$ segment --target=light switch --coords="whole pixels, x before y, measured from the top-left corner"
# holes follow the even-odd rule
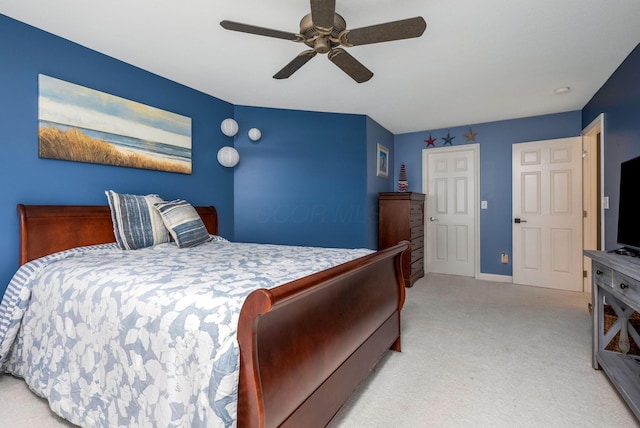
[[[486,200],[482,200],[484,201],[481,201],[481,209],[487,209],[488,205],[487,201]]]
[[[605,209],[609,209],[609,198],[608,196],[604,196],[602,199],[602,208]]]

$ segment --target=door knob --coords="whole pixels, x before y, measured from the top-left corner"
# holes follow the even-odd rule
[[[428,219],[433,222],[435,221],[439,221],[437,220],[439,219],[432,216]]]
[[[525,223],[528,221],[524,220],[523,220],[519,218],[515,218],[514,221],[514,223],[518,223],[517,224],[521,223]]]

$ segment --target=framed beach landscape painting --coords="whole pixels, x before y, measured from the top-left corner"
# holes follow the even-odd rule
[[[39,124],[39,157],[47,158],[191,174],[192,166],[191,118],[91,89],[41,74],[39,78],[38,116]]]

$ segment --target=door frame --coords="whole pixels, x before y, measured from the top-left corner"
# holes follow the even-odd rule
[[[429,208],[429,196],[428,191],[429,187],[428,176],[428,157],[430,153],[456,152],[463,151],[472,151],[474,160],[474,183],[473,190],[474,194],[473,219],[475,232],[473,237],[474,265],[474,278],[478,279],[480,275],[480,232],[479,209],[480,203],[479,199],[480,193],[480,143],[473,143],[464,145],[426,149],[422,149],[422,193],[426,194],[424,223],[425,233],[425,248],[427,248],[426,240],[430,238],[427,233],[429,229],[429,225],[427,213]],[[426,274],[430,272],[430,267],[428,259],[425,255],[425,260],[424,269]]]
[[[600,184],[593,190],[587,180],[583,180],[583,195],[589,194],[591,201],[596,203],[599,208],[600,224],[597,223],[597,217],[587,215],[587,220],[583,229],[583,250],[601,250],[605,248],[605,210],[602,202],[602,198],[604,190],[604,144],[605,138],[604,134],[605,116],[602,112],[588,125],[581,132],[583,147],[583,156],[591,157],[595,154],[600,156],[597,162],[587,162],[583,163],[583,176],[589,176],[597,175],[596,181]],[[585,259],[583,268],[587,273],[583,285],[583,292],[587,293],[591,293],[591,259]],[[588,241],[586,234],[591,232],[591,236],[596,235],[596,240]],[[585,206],[583,209],[588,212],[590,208]],[[598,236],[598,225],[601,233]],[[600,138],[598,143],[598,133]],[[587,227],[590,229],[587,233]]]

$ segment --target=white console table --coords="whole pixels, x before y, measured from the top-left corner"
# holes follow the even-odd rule
[[[636,344],[640,345],[640,335],[628,321],[634,311],[640,312],[640,259],[626,256],[598,251],[585,251],[584,255],[592,259],[592,291],[593,329],[592,364],[595,369],[602,369],[636,416],[640,421],[640,356],[625,354],[629,349],[629,341],[633,340]],[[605,334],[604,330],[604,308],[605,302],[613,309],[618,318]],[[618,347],[621,351],[615,352],[606,350],[607,345],[613,340],[618,332],[620,332]]]

